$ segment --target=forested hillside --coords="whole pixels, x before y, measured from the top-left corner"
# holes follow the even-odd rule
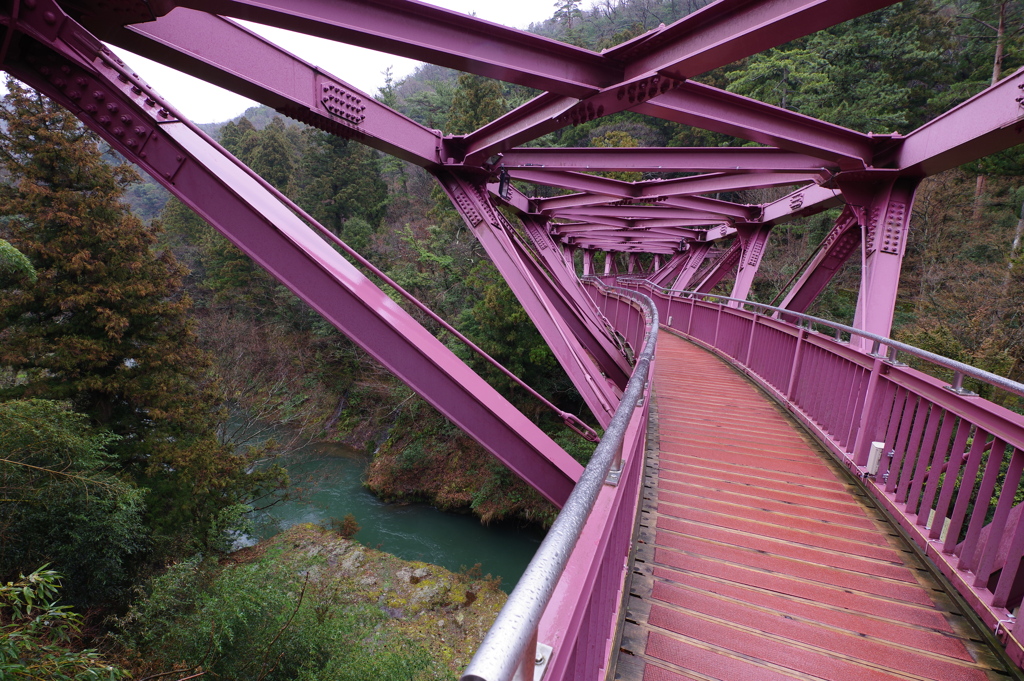
[[[38,643],[39,659],[66,665],[66,678],[119,678],[99,653],[80,650],[98,646],[142,676],[180,669],[182,678],[210,664],[216,646],[221,678],[257,678],[239,659],[263,659],[260,678],[354,678],[345,666],[381,677],[422,678],[431,661],[414,633],[397,640],[382,632],[376,651],[393,645],[409,655],[381,655],[383,667],[365,672],[367,659],[334,655],[318,637],[353,646],[353,622],[368,614],[336,592],[302,596],[323,583],[295,584],[273,562],[284,546],[235,564],[223,557],[252,510],[294,492],[274,458],[294,443],[253,439],[249,423],[295,434],[295,441],[342,441],[373,454],[366,484],[384,499],[423,501],[490,520],[550,523],[554,508],[176,200],[113,156],[67,112],[13,82],[0,110],[0,582],[0,603],[21,615],[0,618],[4,633]],[[588,420],[583,402],[470,232],[426,171],[257,107],[240,118],[209,128],[222,145],[557,406]],[[1024,1],[907,0],[897,5],[703,75],[705,83],[865,132],[910,131],[1024,64]],[[1020,380],[1024,374],[1024,266],[1020,246],[1024,223],[1024,155],[1014,149],[926,180],[917,194],[894,334],[913,344]],[[404,80],[388,79],[377,98],[429,127],[463,135],[535,96],[530,89],[426,65]],[[551,18],[530,30],[597,51],[620,43],[704,7],[705,0],[558,0]],[[588,147],[740,145],[739,140],[632,113],[623,113],[563,129],[531,144]],[[838,216],[838,209],[774,230],[752,295],[762,302],[776,300]],[[592,446],[421,312],[412,313],[577,458],[585,462]],[[831,284],[810,313],[843,321],[852,319],[859,273],[855,258]],[[88,619],[55,608],[45,629],[18,598],[57,599],[57,577],[41,566],[63,574],[58,597]],[[467,607],[490,587],[474,575],[451,578],[450,610]],[[218,621],[245,645],[178,636],[205,618]],[[231,609],[246,585],[263,580],[288,595]],[[308,655],[326,656],[331,675],[317,676],[303,664]],[[755,204],[789,191],[779,188],[733,198]],[[263,609],[274,614],[258,631],[246,626]],[[268,662],[285,646],[289,668]],[[657,177],[619,173],[625,181]],[[12,658],[0,645],[0,665]]]

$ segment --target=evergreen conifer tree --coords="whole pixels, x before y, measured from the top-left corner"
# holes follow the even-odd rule
[[[17,379],[0,386],[0,399],[39,398],[68,401],[94,425],[119,437],[110,447],[119,468],[147,487],[151,522],[160,534],[199,537],[206,543],[226,517],[226,508],[236,508],[274,483],[276,470],[248,476],[249,457],[216,443],[215,427],[222,418],[221,397],[208,372],[209,360],[198,346],[189,313],[191,301],[180,292],[184,269],[170,253],[154,254],[155,234],[132,215],[121,199],[125,188],[139,177],[130,165],[105,163],[98,140],[68,112],[38,94],[12,81],[0,108],[0,165],[11,179],[0,191],[0,235],[29,258],[37,274],[36,283],[0,291],[0,365],[12,370]]]

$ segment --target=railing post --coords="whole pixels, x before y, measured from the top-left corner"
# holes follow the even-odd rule
[[[716,326],[713,343],[713,347],[717,349],[719,345],[718,341],[719,337],[720,324],[724,306],[721,302],[717,303],[718,307],[718,314],[716,320]]]
[[[759,316],[757,312],[755,311],[752,321],[750,333],[749,335],[747,349],[744,360],[744,365],[749,368],[750,364],[750,357]]]
[[[538,645],[538,637],[536,626],[531,633],[530,640],[516,669],[512,681],[534,681],[543,677],[543,673],[550,658],[551,648],[545,645]]]
[[[686,334],[691,335],[692,324],[694,315],[695,315],[696,301],[692,295],[689,297],[690,307],[690,311],[687,324]]]
[[[883,359],[877,355],[877,350],[873,358],[871,371],[869,377],[853,447],[851,453],[854,465],[865,466],[869,455],[870,439],[867,435],[877,391],[883,363]]]
[[[797,344],[794,353],[794,357],[786,390],[785,397],[792,402],[794,391],[798,381],[798,373],[801,360],[804,341],[807,331],[803,326],[801,321],[798,332],[797,339]]]

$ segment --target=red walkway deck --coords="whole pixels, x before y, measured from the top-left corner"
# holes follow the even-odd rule
[[[785,413],[719,358],[685,341],[663,332],[659,340],[655,380],[661,457],[650,462],[633,579],[616,678],[670,681],[677,679],[719,679],[723,681],[821,679],[848,681],[895,679],[966,680],[1007,679],[1004,666],[912,550],[848,477]]]

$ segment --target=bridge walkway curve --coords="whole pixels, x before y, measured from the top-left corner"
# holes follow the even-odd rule
[[[721,359],[689,342],[662,330],[655,364],[656,427],[647,465],[643,505],[616,676],[617,680],[674,681],[678,679],[879,681],[885,679],[953,681],[1015,678],[913,549],[840,466],[778,406]]]

